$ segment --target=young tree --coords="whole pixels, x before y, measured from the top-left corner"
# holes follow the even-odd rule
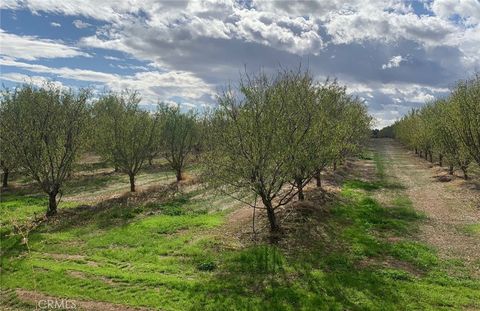
[[[173,170],[175,170],[177,182],[181,181],[183,178],[182,173],[183,173],[187,158],[190,153],[197,142],[197,126],[195,116],[193,113],[182,113],[178,107],[173,107],[163,104],[159,105],[158,113],[161,123],[159,141],[159,148],[160,152],[167,160]]]
[[[339,121],[339,106],[345,93],[345,87],[340,86],[336,81],[331,82],[327,80],[324,85],[320,86],[318,92],[313,113],[314,118],[312,131],[315,138],[315,143],[317,146],[315,178],[317,187],[321,187],[321,173],[327,165],[332,164],[335,158],[337,148],[336,144],[337,138],[337,129]]]
[[[278,100],[285,103],[285,109],[290,109],[289,115],[297,117],[291,120],[297,125],[299,130],[292,132],[289,139],[294,142],[298,142],[296,146],[290,146],[292,149],[291,165],[293,166],[293,174],[291,184],[297,189],[298,199],[302,202],[305,198],[303,188],[307,185],[314,176],[317,170],[317,159],[319,152],[319,147],[323,147],[318,142],[313,129],[315,121],[320,121],[315,119],[315,112],[318,95],[318,88],[312,77],[308,71],[303,72],[299,71],[285,71],[280,73],[280,77],[273,86],[278,97]],[[300,107],[304,109],[300,112],[295,111]]]
[[[422,150],[420,145],[420,141],[419,134],[421,130],[419,122],[418,110],[412,109],[408,114],[404,116],[398,121],[394,124],[394,128],[395,138],[400,141],[409,148],[415,151],[415,153],[422,157]]]
[[[370,128],[372,124],[372,119],[368,112],[364,102],[359,99],[348,96],[345,100],[347,101],[346,107],[342,121],[342,126],[344,129],[341,136],[342,146],[340,154],[341,159],[344,159],[348,156],[355,156],[360,153],[366,141],[369,137],[370,132]]]
[[[450,172],[452,175],[454,166],[458,166],[462,170],[465,179],[468,179],[468,167],[471,161],[471,156],[465,148],[461,141],[455,128],[455,125],[451,117],[452,113],[452,106],[448,99],[444,100],[440,99],[428,104],[426,112],[431,135],[434,147],[442,156],[442,161],[444,157],[450,167]]]
[[[454,168],[457,167],[461,169],[464,175],[465,179],[468,179],[468,167],[473,158],[472,154],[475,148],[475,143],[473,138],[473,145],[466,144],[465,140],[476,136],[474,134],[478,129],[468,127],[476,118],[469,116],[463,116],[461,106],[466,103],[461,103],[462,95],[454,92],[451,96],[428,103],[421,108],[413,111],[394,124],[395,136],[404,143],[412,148],[426,159],[433,163],[433,152],[435,151],[439,153],[440,166],[445,158],[449,166],[449,173],[453,174]],[[464,121],[466,117],[471,121]]]
[[[452,114],[451,114],[459,139],[462,143],[465,149],[476,162],[480,165],[480,74],[477,74],[472,78],[458,83],[451,95],[450,99],[452,106]]]
[[[2,182],[2,188],[8,188],[8,182],[10,173],[17,167],[19,162],[15,153],[15,148],[13,144],[15,143],[10,136],[6,127],[7,124],[10,123],[6,118],[12,117],[12,115],[5,113],[2,108],[0,111],[0,120],[3,120],[0,124],[0,167],[3,171]],[[8,92],[7,90],[4,92]]]
[[[135,177],[146,161],[151,154],[155,144],[155,135],[158,124],[158,118],[139,108],[140,99],[136,92],[126,92],[122,94],[110,93],[100,98],[94,105],[94,119],[96,122],[96,149],[104,158],[112,163],[117,168],[121,171],[128,174],[130,183],[130,191],[135,192]]]
[[[244,201],[245,192],[260,197],[267,215],[272,233],[280,228],[275,212],[277,208],[290,202],[299,190],[295,185],[290,183],[298,171],[299,155],[307,134],[312,124],[306,115],[308,101],[293,101],[297,106],[293,109],[291,92],[298,94],[295,90],[297,86],[291,88],[286,86],[284,80],[288,80],[294,85],[298,85],[296,79],[303,79],[303,75],[295,72],[280,72],[272,78],[263,73],[253,76],[246,75],[239,84],[240,95],[235,93],[233,89],[227,89],[218,99],[219,107],[212,118],[206,155],[206,176],[212,186],[221,189],[237,199]]]
[[[371,118],[368,114],[364,103],[357,98],[352,97],[346,94],[345,89],[338,94],[338,97],[333,103],[330,113],[331,117],[335,120],[334,125],[334,131],[331,139],[333,168],[335,171],[338,162],[343,162],[347,156],[352,156],[357,155],[370,135]]]
[[[2,97],[1,106],[3,126],[6,132],[1,134],[6,136],[13,142],[12,147],[19,163],[26,173],[32,177],[49,197],[49,204],[46,216],[51,216],[57,213],[57,196],[61,191],[62,185],[72,169],[72,165],[85,138],[85,131],[88,121],[89,109],[87,103],[89,92],[84,90],[77,92],[69,91],[55,87],[53,84],[48,84],[40,88],[29,85],[25,85],[12,91],[5,92]]]

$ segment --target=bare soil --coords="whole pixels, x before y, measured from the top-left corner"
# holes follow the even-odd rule
[[[466,182],[458,176],[453,176],[450,181],[443,181],[438,178],[447,174],[446,170],[414,155],[392,140],[380,140],[375,144],[375,148],[385,159],[387,177],[398,179],[403,185],[416,210],[425,214],[428,219],[422,223],[420,238],[424,241],[438,249],[440,256],[447,258],[460,258],[469,263],[476,263],[478,273],[478,263],[480,256],[480,237],[468,234],[462,231],[465,226],[480,223],[480,192],[476,186],[476,180]]]

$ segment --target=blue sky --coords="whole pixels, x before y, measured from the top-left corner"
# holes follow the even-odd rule
[[[228,83],[235,82],[242,71],[275,70],[280,65],[286,67],[304,64],[321,81],[328,77],[334,77],[347,86],[350,92],[363,98],[379,127],[389,124],[413,107],[417,107],[426,101],[445,95],[456,80],[466,78],[480,68],[480,0],[399,1],[395,0],[311,1],[293,2],[285,1],[236,1],[226,0],[164,1],[148,0],[106,1],[3,0],[1,4],[1,32],[0,61],[2,82],[7,88],[26,82],[40,84],[51,81],[66,87],[90,87],[96,92],[107,90],[135,89],[141,93],[146,107],[160,101],[179,103],[185,110],[214,105],[216,93]]]

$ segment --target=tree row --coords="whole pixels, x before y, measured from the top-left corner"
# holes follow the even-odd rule
[[[119,171],[129,176],[131,191],[135,191],[135,179],[139,171],[155,157],[164,157],[175,172],[177,181],[181,181],[186,163],[195,157],[201,166],[201,175],[206,184],[253,206],[265,209],[272,232],[280,229],[275,210],[291,201],[295,196],[302,201],[305,197],[303,189],[313,179],[320,188],[322,171],[328,166],[335,168],[348,157],[359,153],[370,132],[371,119],[363,102],[347,93],[346,88],[333,81],[317,82],[307,70],[280,70],[270,75],[263,72],[252,75],[243,75],[237,85],[227,87],[218,95],[216,108],[201,113],[183,112],[177,107],[159,104],[155,113],[140,108],[140,98],[137,92],[108,93],[94,99],[88,90],[75,91],[58,88],[51,83],[40,87],[25,85],[3,91],[1,99],[0,114],[1,163],[6,187],[9,172],[15,170],[32,178],[49,197],[47,216],[55,215],[65,181],[72,176],[73,165],[85,151],[94,151]]]
[[[440,165],[447,164],[452,175],[455,168],[461,169],[466,180],[468,176],[468,166],[474,161],[480,165],[480,74],[469,79],[458,82],[447,97],[434,100],[425,104],[422,108],[413,110],[393,125],[395,137],[421,156],[433,163],[434,155],[437,155]]]

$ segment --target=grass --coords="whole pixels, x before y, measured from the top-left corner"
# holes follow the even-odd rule
[[[462,229],[461,231],[469,235],[476,236],[480,236],[480,223],[475,223],[477,224],[472,224],[464,226],[460,229]]]
[[[180,197],[159,206],[145,205],[138,214],[127,217],[128,221],[122,225],[105,227],[102,220],[96,219],[78,226],[73,225],[68,228],[54,226],[44,226],[29,237],[30,254],[22,260],[17,257],[19,253],[25,252],[25,246],[18,243],[4,243],[13,246],[2,255],[2,271],[7,271],[2,286],[9,288],[37,289],[55,296],[90,299],[137,305],[155,306],[173,304],[177,309],[185,307],[185,291],[201,280],[204,272],[196,267],[209,260],[203,250],[211,242],[206,231],[220,224],[224,215],[220,212],[207,213],[195,208],[197,201]],[[124,222],[125,214],[116,214],[113,207],[109,216],[112,222]],[[154,212],[159,214],[146,217],[143,212]],[[162,295],[158,295],[158,286],[165,290]]]
[[[20,223],[36,215],[40,216],[45,214],[48,204],[48,198],[46,194],[41,194],[25,195],[13,193],[2,193],[0,197],[0,223],[2,228],[11,225],[12,221],[15,221]],[[80,203],[74,202],[62,202],[61,207],[64,208],[70,208],[78,205]]]
[[[227,255],[219,260],[221,271],[204,286],[208,288],[201,298],[201,309],[212,310],[225,309],[276,310],[346,310],[373,310],[422,309],[427,310],[471,308],[480,307],[480,282],[462,270],[462,264],[441,261],[433,249],[415,240],[415,231],[423,216],[416,214],[405,196],[395,198],[396,205],[387,209],[383,207],[370,197],[370,193],[361,187],[346,185],[341,192],[345,203],[336,203],[329,218],[325,220],[324,227],[329,228],[324,240],[317,240],[307,249],[302,249],[301,245],[294,246],[295,251],[289,252],[273,246],[261,245]],[[389,242],[388,238],[398,238],[397,242]],[[453,270],[457,276],[450,276]]]
[[[373,158],[376,168],[376,172],[377,176],[380,180],[384,180],[385,178],[385,171],[384,158],[378,153],[374,153],[374,157]]]
[[[207,194],[200,190],[176,196],[166,201],[145,203],[112,201],[103,209],[97,210],[76,208],[68,221],[43,225],[29,236],[29,252],[16,236],[2,236],[2,289],[8,293],[9,304],[28,309],[9,289],[20,288],[39,291],[53,296],[100,301],[165,310],[450,310],[480,308],[480,281],[471,276],[461,261],[441,259],[433,248],[417,240],[418,227],[425,217],[415,212],[402,187],[385,174],[385,162],[378,153],[373,158],[377,168],[377,181],[346,180],[338,199],[330,203],[326,212],[315,214],[301,227],[303,231],[288,235],[288,243],[276,245],[261,243],[240,249],[228,247],[228,237],[223,237],[220,230],[230,210],[223,207],[232,205],[231,199]],[[31,210],[42,207],[43,201],[27,196],[10,196],[1,206],[2,212],[21,217]],[[381,204],[374,198],[379,191],[389,194],[389,204]]]

